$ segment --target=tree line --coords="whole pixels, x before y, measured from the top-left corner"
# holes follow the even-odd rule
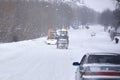
[[[67,27],[73,26],[75,24],[76,26],[90,24],[97,24],[99,23],[106,26],[111,25],[115,25],[117,24],[112,21],[114,19],[113,16],[114,18],[112,11],[108,10],[105,11],[101,13],[95,11],[85,6],[78,6],[74,4],[70,3],[66,3],[60,2],[59,3],[55,2],[42,1],[34,0],[36,1],[29,0],[31,1],[23,0],[0,0],[0,42],[11,42],[25,40],[38,38],[47,34],[47,30],[50,28],[54,29],[58,29],[64,27],[64,26]],[[71,4],[73,5],[75,6],[71,6]],[[104,18],[107,17],[109,18]],[[116,23],[116,18],[115,21]],[[112,23],[114,24],[111,24]]]

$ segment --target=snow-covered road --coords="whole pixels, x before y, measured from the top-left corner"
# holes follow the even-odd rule
[[[69,35],[70,41],[69,48],[68,50],[64,49],[56,49],[56,46],[54,45],[46,45],[44,42],[46,38],[45,37],[37,39],[25,41],[23,41],[15,43],[10,43],[0,44],[0,80],[74,80],[76,68],[77,67],[73,67],[72,64],[73,61],[80,61],[81,58],[85,53],[90,52],[113,52],[120,52],[120,43],[118,44],[116,44],[110,40],[109,35],[108,33],[103,31],[103,27],[102,27],[98,25],[96,26],[91,26],[91,28],[89,29],[82,29],[76,30],[70,29],[69,31]],[[90,36],[91,32],[95,32],[96,34],[96,36],[92,37]]]

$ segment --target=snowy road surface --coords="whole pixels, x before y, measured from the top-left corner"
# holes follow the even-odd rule
[[[91,28],[87,30],[88,29],[82,29],[76,30],[70,29],[69,32],[70,41],[69,48],[68,50],[64,49],[56,49],[56,46],[54,45],[46,45],[44,42],[46,38],[41,38],[33,40],[23,41],[15,43],[10,43],[0,44],[0,80],[74,80],[75,75],[76,67],[73,67],[72,64],[73,61],[80,61],[80,60],[83,55],[84,54],[88,52],[100,52],[98,51],[105,52],[120,52],[120,43],[118,44],[116,44],[110,40],[109,35],[108,33],[103,31],[103,27],[102,27],[98,25],[96,26],[91,26]],[[90,35],[91,32],[95,32],[96,34],[96,36],[92,37]]]

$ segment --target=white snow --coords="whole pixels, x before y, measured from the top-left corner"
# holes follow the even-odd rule
[[[80,61],[82,56],[86,53],[89,52],[120,52],[120,43],[118,44],[116,44],[111,41],[108,33],[103,31],[105,30],[99,25],[90,26],[90,29],[80,29],[76,30],[70,29],[69,31],[69,35],[70,41],[69,48],[68,50],[64,49],[56,49],[56,45],[48,45],[45,43],[44,42],[46,39],[46,37],[41,38],[32,40],[24,41],[13,43],[8,43],[0,44],[0,80],[73,80],[75,79],[75,75],[76,67],[74,67],[72,66],[72,62],[76,61]],[[91,32],[95,32],[96,34],[96,36],[91,37]]]

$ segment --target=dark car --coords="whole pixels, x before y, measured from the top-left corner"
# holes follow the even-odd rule
[[[56,45],[57,43],[57,48],[62,49],[68,49],[69,41],[69,37],[66,35],[61,35],[59,36],[58,36],[57,41]]]
[[[57,41],[57,48],[62,49],[68,49],[68,40],[65,38],[59,38]]]
[[[85,54],[82,58],[79,64],[79,62],[73,62],[74,67],[75,66],[79,66],[76,71],[75,78],[75,80],[120,80],[120,54],[116,53],[87,53],[89,54]]]

